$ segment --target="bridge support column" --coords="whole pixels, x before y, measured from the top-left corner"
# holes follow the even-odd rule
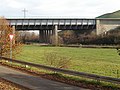
[[[96,20],[96,33],[97,35],[101,34],[100,27],[101,29],[100,24],[100,20]]]
[[[54,40],[56,47],[58,44],[58,26],[56,25],[55,24],[53,32]]]
[[[48,39],[49,37],[48,41],[50,44],[51,42],[52,30],[48,30]]]
[[[48,43],[48,39],[49,39],[48,35],[49,33],[47,29],[46,31],[46,43]]]
[[[51,45],[52,44],[52,40],[53,34],[53,30],[50,30],[49,33],[49,39],[50,37],[49,41]]]
[[[47,30],[47,43],[49,43],[50,39],[50,30]]]
[[[51,33],[50,30],[43,30],[43,33],[42,38],[44,43],[50,43],[50,37]]]
[[[42,36],[41,34],[42,43],[48,43],[48,31],[46,30],[42,30],[42,34],[41,32]]]
[[[47,43],[47,30],[44,30],[44,42]]]
[[[43,34],[44,36],[43,30],[39,30],[39,43],[43,43],[44,41]]]
[[[45,30],[43,30],[43,40],[44,44],[45,42],[46,35]]]

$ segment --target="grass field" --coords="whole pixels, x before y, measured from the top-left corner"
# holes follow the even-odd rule
[[[84,72],[96,74],[101,75],[116,77],[120,77],[120,57],[117,53],[116,49],[105,49],[89,48],[78,48],[62,47],[47,47],[39,46],[28,45],[24,46],[22,51],[20,55],[17,56],[17,59],[22,60],[29,62],[31,62],[39,64],[45,64],[44,60],[43,56],[44,58],[44,53],[46,52],[50,52],[54,51],[60,54],[60,55],[67,56],[72,58],[72,67],[71,65],[70,69],[73,70]]]

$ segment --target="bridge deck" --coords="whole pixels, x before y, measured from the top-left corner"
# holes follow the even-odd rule
[[[10,25],[15,26],[16,26],[16,29],[19,30],[43,30],[47,29],[48,30],[52,30],[55,25],[58,25],[58,29],[61,30],[76,30],[91,29],[95,29],[96,24],[96,20],[94,19],[73,19],[75,18],[71,19],[53,19],[47,18],[49,19],[6,19],[8,20]]]

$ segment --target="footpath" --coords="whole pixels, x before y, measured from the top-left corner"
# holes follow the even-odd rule
[[[20,85],[28,88],[34,90],[88,90],[90,89],[86,89],[70,85],[54,81],[49,80],[42,78],[38,77],[40,76],[35,76],[19,71],[6,67],[0,65],[0,77],[7,80]]]

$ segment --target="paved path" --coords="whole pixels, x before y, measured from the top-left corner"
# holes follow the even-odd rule
[[[33,90],[87,90],[89,89],[85,89],[78,87],[74,86],[65,84],[63,83],[58,82],[45,79],[41,78],[37,76],[30,75],[26,73],[21,72],[10,68],[6,67],[0,65],[0,77],[1,77],[8,80],[13,82],[17,84],[19,84],[23,86],[28,87]]]

